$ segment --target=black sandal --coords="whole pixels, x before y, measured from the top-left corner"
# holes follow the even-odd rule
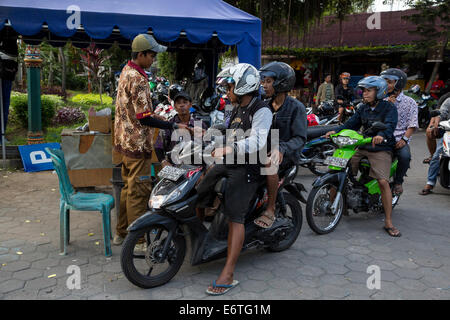
[[[421,189],[423,190],[419,192],[419,195],[428,195],[433,193],[432,188],[423,188],[425,189]]]
[[[400,232],[397,228],[393,227],[391,228],[383,227],[384,230],[392,237],[401,237],[401,233]],[[399,232],[397,234],[393,233],[390,232],[394,232],[397,231]]]
[[[432,159],[432,157],[427,157],[429,158],[425,158],[423,161],[424,164],[429,164]]]

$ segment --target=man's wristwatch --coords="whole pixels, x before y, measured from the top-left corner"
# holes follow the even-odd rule
[[[402,140],[403,140],[407,143],[408,143],[410,139],[408,137],[404,136],[403,135]]]

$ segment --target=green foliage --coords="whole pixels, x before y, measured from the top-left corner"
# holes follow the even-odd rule
[[[314,48],[293,48],[279,47],[269,48],[263,51],[265,54],[278,55],[285,55],[287,54],[296,56],[298,58],[302,58],[309,59],[312,61],[322,56],[332,56],[372,52],[379,51],[393,52],[400,51],[405,51],[407,52],[416,50],[414,45],[397,45],[395,46],[381,46],[359,47],[336,47]]]
[[[28,128],[28,97],[26,94],[16,93],[11,94],[11,108],[12,118],[17,119],[20,124],[23,128]],[[47,128],[51,124],[52,120],[55,115],[57,108],[63,105],[63,101],[61,97],[54,95],[42,95],[41,100],[42,127]]]
[[[172,82],[176,79],[173,79],[176,70],[176,53],[168,52],[162,52],[164,53],[159,53],[157,56],[157,63],[160,75],[165,77],[165,78],[169,79],[170,82]]]
[[[86,107],[95,106],[99,106],[99,104],[101,108],[103,108],[109,105],[112,105],[113,101],[113,99],[106,94],[103,94],[101,99],[99,94],[94,94],[90,93],[92,94],[78,94],[73,97],[69,100],[81,106]],[[104,105],[102,107],[101,101],[102,99],[102,101]]]
[[[428,50],[428,48],[435,46],[439,43],[444,45],[444,49],[450,37],[450,0],[407,0],[407,4],[411,6],[418,11],[418,12],[409,16],[404,16],[403,19],[410,21],[416,25],[416,30],[410,32],[422,36],[422,39],[416,42],[419,48],[423,50]]]

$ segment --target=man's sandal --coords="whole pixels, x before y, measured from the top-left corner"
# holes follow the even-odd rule
[[[264,229],[266,229],[271,228],[273,224],[276,219],[275,215],[268,215],[267,212],[264,212],[263,214],[254,220],[254,223],[258,226]],[[269,219],[270,223],[268,223],[262,218],[263,216]],[[262,225],[263,224],[265,225]]]
[[[432,157],[427,157],[429,158],[425,158],[423,161],[424,164],[429,164],[432,159]]]
[[[235,287],[239,284],[239,281],[237,280],[233,280],[232,284],[228,285],[226,285],[216,284],[216,281],[213,281],[212,287],[213,289],[220,288],[224,288],[225,290],[221,292],[215,292],[211,290],[208,288],[206,291],[207,294],[214,296],[222,295],[226,293]]]
[[[401,234],[397,228],[393,227],[391,228],[383,227],[383,228],[390,236],[395,237],[401,237]],[[397,231],[399,233],[394,233]]]
[[[426,188],[422,189],[419,193],[419,195],[428,195],[432,193],[433,193],[432,188]]]

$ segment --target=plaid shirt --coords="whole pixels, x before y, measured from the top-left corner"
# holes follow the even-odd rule
[[[136,116],[136,114],[147,112],[153,112],[151,100],[150,88],[148,82],[148,77],[142,69],[131,61],[122,69],[118,85],[116,103],[114,136],[115,150],[124,155],[134,158],[151,157],[152,145],[153,128],[141,125]]]
[[[418,121],[418,108],[416,102],[412,98],[407,96],[401,93],[397,96],[395,104],[397,108],[398,114],[398,120],[396,128],[394,132],[394,135],[396,142],[400,141],[406,132],[410,128],[419,128]]]

